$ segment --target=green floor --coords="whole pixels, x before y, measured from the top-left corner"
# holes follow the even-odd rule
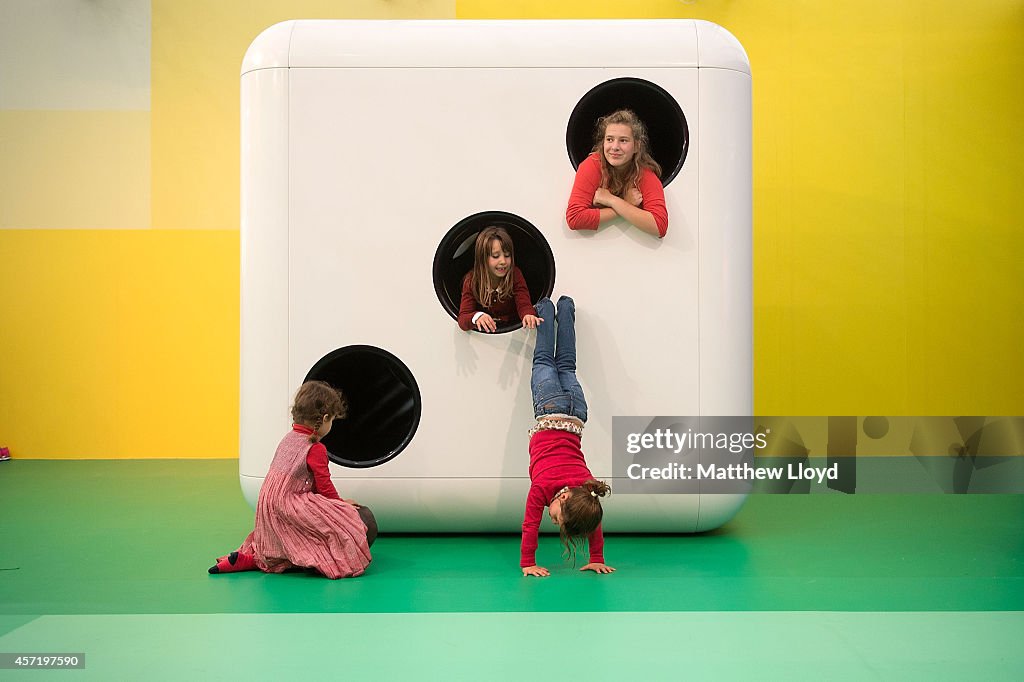
[[[194,679],[244,666],[259,679],[285,672],[330,677],[320,665],[369,679],[401,679],[415,673],[428,679],[520,679],[530,671],[587,670],[591,679],[674,679],[673,670],[702,677],[779,679],[1019,679],[1024,670],[1024,496],[755,495],[723,530],[700,536],[610,536],[605,559],[620,570],[610,577],[579,573],[560,562],[557,538],[543,536],[538,558],[554,572],[549,579],[523,579],[518,572],[518,536],[382,536],[374,547],[374,562],[361,579],[332,581],[303,574],[209,576],[205,570],[216,556],[236,546],[252,524],[252,512],[240,497],[236,461],[13,461],[0,464],[0,652],[86,652],[84,671],[0,671],[0,679],[17,676],[124,680],[145,672],[153,679]]]

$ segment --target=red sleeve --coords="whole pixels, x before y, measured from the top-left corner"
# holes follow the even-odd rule
[[[472,327],[472,317],[479,309],[479,305],[471,289],[471,273],[467,273],[463,281],[462,292],[460,303],[460,308],[458,318],[458,324],[461,329],[468,332]]]
[[[588,537],[589,550],[591,563],[604,563],[603,552],[604,541],[602,528],[600,524]]]
[[[666,235],[668,227],[668,217],[663,186],[652,170],[646,168],[641,176],[638,188],[643,196],[643,201],[640,207],[651,213],[655,220],[660,239]]]
[[[521,551],[521,567],[528,567],[536,565],[536,560],[535,556],[538,545],[538,533],[544,507],[543,494],[538,487],[531,487],[527,499],[522,528]]]
[[[590,155],[579,165],[571,192],[566,212],[566,220],[570,229],[577,230],[584,229],[595,230],[599,227],[600,219],[600,209],[593,206],[593,199],[601,181],[600,163],[594,155]]]
[[[527,315],[536,315],[536,310],[530,300],[530,293],[524,277],[520,269],[515,266],[513,274],[513,294],[516,307],[520,320]]]
[[[317,442],[310,449],[306,458],[306,462],[313,475],[314,481],[314,492],[329,498],[336,499],[340,498],[331,480],[329,471],[327,451],[323,443]]]

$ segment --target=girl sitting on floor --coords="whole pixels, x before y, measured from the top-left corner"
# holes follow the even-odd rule
[[[329,433],[334,419],[344,418],[347,410],[345,398],[340,392],[322,381],[308,381],[299,388],[292,410],[293,427],[280,443],[260,491],[256,510],[255,527],[238,550],[220,558],[209,570],[211,574],[256,570],[275,574],[294,568],[313,569],[331,579],[360,576],[371,561],[370,546],[378,533],[376,523],[369,509],[352,501],[340,498],[330,478],[327,450],[320,440]]]

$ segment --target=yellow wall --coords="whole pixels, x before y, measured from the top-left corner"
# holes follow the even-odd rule
[[[155,0],[151,1],[149,110],[140,110],[137,97],[118,94],[109,107],[6,106],[0,93],[0,442],[20,458],[228,457],[237,455],[238,369],[238,71],[246,45],[265,27],[290,17],[353,18],[700,18],[722,24],[747,48],[754,71],[755,408],[761,414],[1023,414],[1024,410],[1020,318],[1024,305],[1024,248],[1017,194],[1024,168],[1024,97],[1017,81],[1024,68],[1024,6],[1017,0],[984,0],[968,8],[948,0],[840,4],[783,0],[508,3],[488,0],[369,2]]]
[[[3,359],[2,432],[15,457],[76,458],[221,457],[237,452],[238,321],[238,234],[237,230],[194,231],[130,230],[0,230],[0,251],[3,255],[3,331],[0,335],[0,355]]]

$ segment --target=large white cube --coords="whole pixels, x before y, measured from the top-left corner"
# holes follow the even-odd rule
[[[372,506],[383,531],[478,531],[519,529],[528,485],[528,430],[533,421],[529,383],[535,332],[520,330],[493,335],[461,331],[438,297],[434,257],[443,268],[450,254],[438,252],[450,229],[477,213],[508,214],[534,231],[554,259],[553,298],[569,293],[577,302],[578,371],[591,413],[582,443],[592,472],[614,485],[611,440],[613,415],[744,415],[752,412],[751,76],[744,50],[727,31],[706,21],[290,21],[268,28],[250,46],[242,68],[241,483],[247,499],[254,504],[277,443],[290,426],[288,403],[308,375],[329,379],[352,396],[352,423],[335,425],[350,466],[330,465],[340,493]],[[636,111],[664,119],[651,128],[652,146],[673,138],[666,171],[669,231],[662,241],[623,224],[607,226],[595,233],[569,231],[563,214],[574,176],[572,139],[588,139],[594,123],[586,114],[634,98]],[[733,516],[743,495],[614,495],[605,502],[607,531],[688,531],[712,529]]]

